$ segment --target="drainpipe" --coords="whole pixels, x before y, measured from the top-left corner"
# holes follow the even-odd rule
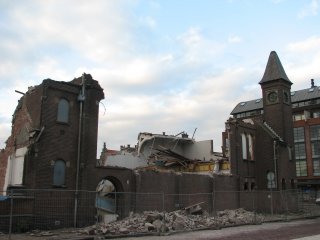
[[[82,84],[81,82],[82,87],[78,96],[78,100],[80,104],[79,120],[78,139],[77,152],[76,177],[76,184],[75,195],[74,214],[74,227],[77,227],[77,217],[78,201],[79,181],[80,168],[81,152],[82,131],[83,108],[83,104],[85,99],[85,77],[83,73],[82,78]]]
[[[274,161],[274,166],[275,182],[275,188],[277,189],[278,186],[276,185],[278,185],[277,180],[278,179],[277,174],[277,162],[276,149],[276,145],[277,141],[275,139],[273,142],[273,153],[274,157],[273,155]]]

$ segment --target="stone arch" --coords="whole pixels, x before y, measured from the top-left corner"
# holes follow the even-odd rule
[[[123,185],[119,179],[115,177],[111,176],[106,176],[99,182],[97,188],[96,207],[98,212],[98,216],[99,220],[105,222],[112,221],[118,218],[121,218],[125,216],[125,194],[124,190]]]

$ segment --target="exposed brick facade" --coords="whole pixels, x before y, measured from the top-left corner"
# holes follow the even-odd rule
[[[62,187],[65,189],[76,189],[77,162],[79,161],[79,184],[78,189],[87,189],[88,187],[84,178],[88,178],[89,169],[94,167],[96,163],[97,135],[98,115],[99,101],[104,98],[103,91],[97,81],[93,80],[91,76],[84,74],[85,86],[86,87],[82,88],[82,78],[75,79],[70,82],[59,82],[48,79],[44,80],[41,84],[30,89],[21,99],[16,110],[13,118],[12,133],[7,142],[6,148],[2,151],[0,164],[2,172],[7,168],[8,160],[8,156],[14,154],[14,151],[20,147],[25,146],[29,148],[24,160],[24,167],[23,182],[20,187],[30,189],[49,189],[53,187],[53,166],[56,160],[62,159],[66,163],[65,176],[65,183]],[[69,109],[67,122],[60,122],[57,120],[58,106],[60,99],[65,99],[68,103]],[[1,180],[0,185],[3,190],[4,187],[4,178],[5,174],[3,174]],[[79,101],[79,96],[84,88],[84,99]],[[80,113],[81,103],[82,105],[82,116]],[[80,129],[79,127],[80,121],[82,122]]]
[[[249,203],[255,200],[250,193],[254,190],[267,189],[266,172],[275,168],[273,159],[274,139],[268,135],[262,126],[263,122],[261,117],[254,118],[254,123],[238,121],[231,118],[227,123],[227,131],[223,134],[224,140],[229,139],[229,146],[223,145],[224,154],[230,158],[232,175],[217,176],[183,173],[144,171],[136,171],[122,168],[110,167],[97,167],[96,155],[99,101],[104,98],[103,90],[98,83],[89,74],[85,75],[70,82],[59,82],[48,79],[43,81],[40,85],[29,90],[22,98],[17,108],[13,122],[11,135],[8,140],[6,148],[0,154],[0,168],[3,173],[7,169],[8,155],[14,155],[16,150],[21,147],[27,147],[28,151],[24,158],[22,185],[9,185],[8,189],[12,188],[31,189],[43,189],[84,190],[95,191],[100,180],[107,179],[113,183],[117,192],[126,194],[119,194],[117,213],[121,216],[127,215],[131,211],[156,210],[163,210],[170,211],[199,202],[204,202],[203,208],[209,211],[237,208],[246,203],[249,209],[255,205]],[[93,223],[95,211],[95,194],[85,199],[83,191],[78,195],[68,192],[68,199],[61,203],[60,213],[65,213],[72,216],[74,208],[78,208],[77,217],[77,227]],[[285,126],[292,117],[290,111],[284,110],[281,115],[273,109],[265,112],[273,116],[264,116],[273,127],[285,135],[285,141],[290,140],[291,132]],[[284,178],[290,182],[293,177],[287,154],[287,148],[277,144],[277,158],[278,180]],[[55,163],[60,160],[64,160],[66,166],[64,183],[58,186],[53,184]],[[31,208],[32,213],[49,227],[53,227],[58,216],[46,216],[47,209]],[[67,122],[62,122],[57,120],[61,98],[68,102],[69,109]],[[47,199],[55,197],[55,192],[44,192],[34,197],[34,207]],[[256,208],[266,209],[268,199],[263,194]],[[241,142],[244,135],[249,141],[246,147],[247,155],[244,160]],[[140,193],[150,193],[154,198],[146,198]],[[74,224],[73,219],[68,219],[65,225],[70,226]],[[277,121],[281,123],[286,129],[278,128]],[[4,187],[4,179],[0,179],[0,187]],[[91,206],[89,215],[86,211],[87,206]],[[165,193],[167,197],[165,202],[161,198]],[[194,194],[192,199],[183,195]],[[243,190],[249,190],[245,193],[239,193]],[[77,177],[77,168],[79,172]]]
[[[262,99],[256,100],[256,104],[262,102],[262,107],[261,114],[254,114],[249,116],[236,118],[230,118],[226,123],[226,132],[223,133],[223,148],[224,154],[229,158],[231,166],[231,173],[240,177],[240,189],[245,191],[274,189],[282,190],[295,188],[295,167],[293,145],[293,128],[292,111],[290,99],[285,97],[287,93],[290,95],[291,84],[284,71],[280,61],[275,52],[271,52],[263,78],[260,82],[262,91]],[[275,176],[273,186],[268,180],[266,175],[271,171]],[[238,105],[243,106],[249,103],[243,102]]]

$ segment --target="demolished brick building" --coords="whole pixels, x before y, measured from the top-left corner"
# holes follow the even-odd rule
[[[69,82],[60,82],[48,79],[43,81],[40,85],[30,88],[20,100],[14,115],[12,125],[12,133],[7,142],[6,148],[1,152],[0,165],[2,171],[6,171],[5,176],[0,183],[0,187],[7,192],[16,189],[52,189],[75,190],[77,194],[69,193],[71,201],[64,202],[59,211],[64,214],[74,215],[74,221],[68,219],[66,226],[81,226],[95,222],[96,209],[92,209],[88,216],[76,211],[80,207],[96,205],[95,194],[79,203],[78,190],[95,191],[102,179],[112,183],[114,191],[121,193],[113,201],[113,209],[120,216],[128,215],[130,211],[140,212],[146,210],[160,210],[170,211],[199,202],[204,202],[203,207],[209,211],[244,207],[249,210],[270,211],[269,189],[280,190],[282,178],[276,178],[277,183],[267,184],[267,174],[275,169],[273,162],[275,156],[278,163],[277,170],[285,179],[287,188],[294,179],[294,163],[289,158],[287,147],[280,146],[275,153],[273,132],[247,122],[228,121],[224,140],[229,140],[229,145],[223,145],[225,157],[229,159],[230,169],[229,174],[213,173],[212,169],[205,174],[168,171],[141,169],[132,169],[125,167],[100,165],[96,158],[99,102],[104,98],[103,88],[88,73]],[[275,103],[269,103],[267,99],[272,90],[276,89],[276,93],[290,91],[291,83],[286,76],[279,59],[272,53],[269,58],[261,86],[263,93],[264,120],[288,143],[292,146],[292,115],[289,103],[284,102],[282,95]],[[191,138],[175,137],[177,141],[191,145],[178,155],[170,149],[159,148],[157,159],[175,156],[180,159],[169,162],[165,159],[159,163],[169,166],[183,161],[181,154],[195,148],[199,149],[208,148],[210,141],[195,145]],[[34,208],[31,217],[40,216],[47,220],[41,220],[50,228],[64,219],[57,213],[48,219],[46,212]],[[139,135],[152,137],[139,147],[152,147],[157,141],[162,142],[169,136]],[[281,208],[281,194],[273,198],[275,207]],[[290,209],[295,199],[289,199],[286,203],[286,209]],[[198,155],[210,160],[214,149],[207,156],[202,153]],[[246,139],[245,148],[240,148],[241,138]],[[147,193],[156,198],[147,198],[141,193]],[[251,193],[258,190],[265,191],[255,195]],[[185,198],[185,194],[193,194],[193,198]],[[170,196],[164,203],[161,196]],[[44,200],[53,196],[43,196]],[[276,112],[276,119],[271,116]]]
[[[1,172],[0,187],[5,191],[18,188],[35,189],[49,189],[53,187],[59,187],[67,189],[86,188],[86,182],[80,180],[86,176],[87,165],[94,164],[89,159],[96,159],[97,139],[98,111],[100,100],[104,98],[103,90],[98,83],[89,74],[85,74],[81,77],[75,79],[70,82],[60,82],[49,79],[44,80],[40,85],[34,87],[30,87],[26,93],[20,99],[12,118],[12,132],[6,143],[6,148],[1,151]]]

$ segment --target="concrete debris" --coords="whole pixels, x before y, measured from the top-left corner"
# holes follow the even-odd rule
[[[153,233],[163,233],[181,231],[186,231],[209,228],[214,229],[218,229],[224,226],[258,223],[263,219],[258,215],[252,212],[249,212],[243,209],[237,209],[235,210],[226,210],[217,212],[217,216],[211,216],[203,210],[201,215],[197,210],[197,214],[190,214],[185,210],[179,210],[167,213],[167,212],[150,211],[139,214],[135,214],[131,213],[130,216],[122,220],[110,223],[103,223],[92,226],[82,231],[83,234],[89,234],[93,233],[89,229],[93,230],[96,235],[129,235]]]
[[[259,215],[252,212],[247,211],[242,208],[239,209],[233,210],[226,210],[217,212],[217,217],[218,223],[220,226],[233,225],[245,224],[256,223],[261,223],[263,218]]]
[[[30,232],[29,233],[30,236],[40,237],[47,236],[52,236],[55,234],[50,231],[41,231],[37,229],[35,230],[34,230]]]

